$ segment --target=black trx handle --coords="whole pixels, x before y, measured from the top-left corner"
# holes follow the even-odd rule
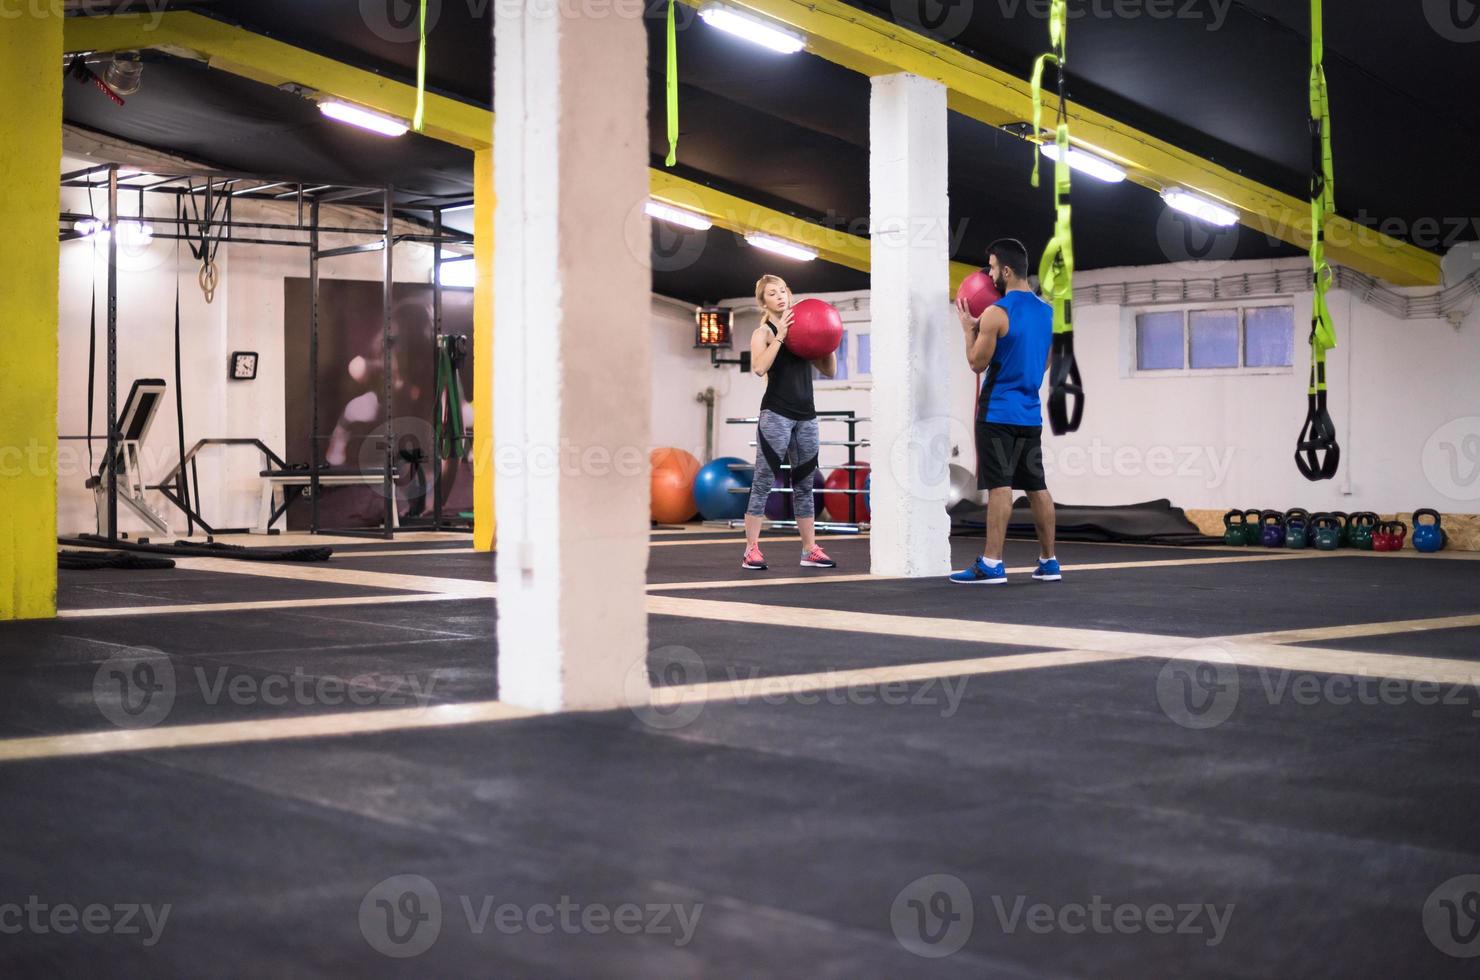
[[[1084,391],[1073,349],[1073,335],[1072,331],[1054,334],[1052,339],[1050,373],[1050,393],[1048,401],[1050,426],[1053,434],[1060,435],[1077,430],[1081,422],[1084,408]]]
[[[1334,422],[1326,408],[1327,392],[1323,389],[1308,394],[1308,412],[1297,442],[1295,457],[1297,467],[1306,480],[1315,481],[1334,478],[1339,465],[1340,453]]]

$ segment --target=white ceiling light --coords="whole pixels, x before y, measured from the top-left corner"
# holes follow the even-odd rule
[[[152,226],[144,222],[135,220],[119,220],[119,246],[126,248],[139,248],[146,247],[152,242],[153,234]],[[110,231],[101,220],[93,218],[74,220],[73,231],[81,237],[97,236],[100,240],[107,241]]]
[[[800,261],[810,261],[816,259],[818,254],[816,250],[785,240],[755,232],[745,234],[745,240],[752,246],[792,259]]]
[[[358,106],[334,100],[324,100],[317,103],[320,110],[327,117],[384,135],[393,137],[402,135],[409,130],[409,123],[399,119],[373,112]]]
[[[1076,147],[1070,147],[1067,156],[1067,163],[1071,168],[1103,181],[1114,183],[1124,181],[1127,172],[1119,166],[1094,154]],[[1041,151],[1048,159],[1058,161],[1058,148],[1056,143],[1045,143],[1040,146]]]
[[[711,220],[702,215],[658,201],[649,199],[645,206],[645,212],[650,217],[693,230],[702,231],[710,229],[713,224]]]
[[[727,32],[778,53],[791,54],[801,51],[805,45],[805,37],[778,24],[745,10],[718,3],[712,3],[700,8],[699,15],[708,25]]]
[[[1162,200],[1171,208],[1213,225],[1224,227],[1236,224],[1238,219],[1237,213],[1226,207],[1200,195],[1179,187],[1169,187],[1161,192]]]
[[[476,264],[471,256],[460,257],[450,262],[445,254],[440,265],[440,284],[445,287],[464,288],[474,288],[477,274]]]

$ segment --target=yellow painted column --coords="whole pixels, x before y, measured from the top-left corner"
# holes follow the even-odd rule
[[[473,388],[474,430],[474,548],[480,551],[493,551],[495,539],[495,478],[493,461],[494,443],[493,435],[494,317],[493,281],[495,197],[494,193],[493,150],[491,146],[474,151],[474,261],[476,268],[474,295],[474,340],[473,363],[476,374]]]
[[[6,111],[0,115],[0,214],[5,224],[0,239],[0,267],[5,273],[0,288],[0,620],[49,617],[56,615],[56,493],[59,252],[57,234],[61,140],[63,25],[59,4],[31,4],[0,27],[0,91],[5,93]]]

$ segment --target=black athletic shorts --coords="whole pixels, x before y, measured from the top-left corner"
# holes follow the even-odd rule
[[[979,491],[1006,487],[1026,491],[1046,490],[1046,484],[1041,444],[1041,426],[1020,426],[978,421],[975,426],[975,437],[977,456],[977,482]]]

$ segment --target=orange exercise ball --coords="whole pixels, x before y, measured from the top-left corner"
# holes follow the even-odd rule
[[[650,512],[653,521],[660,523],[685,523],[699,512],[693,493],[695,477],[701,464],[693,455],[683,450],[671,447],[663,447],[650,451],[651,473],[651,497]]]

